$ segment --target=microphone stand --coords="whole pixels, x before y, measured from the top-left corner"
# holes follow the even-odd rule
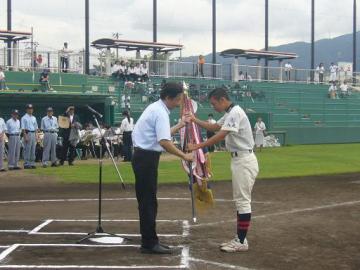
[[[122,188],[125,189],[124,181],[117,166],[112,154],[106,141],[102,133],[98,120],[96,116],[102,117],[102,115],[95,111],[95,110],[88,106],[88,109],[93,113],[93,117],[97,127],[100,133],[100,142],[99,165],[99,174],[98,197],[98,221],[97,225],[96,230],[87,234],[87,236],[77,241],[78,245],[79,244],[89,239],[93,238],[97,238],[97,236],[101,236],[108,235],[116,237],[120,237],[118,235],[104,231],[102,224],[102,174],[103,168],[102,149],[103,142],[109,155],[120,179],[121,180]],[[130,239],[122,237],[123,239],[130,240]]]

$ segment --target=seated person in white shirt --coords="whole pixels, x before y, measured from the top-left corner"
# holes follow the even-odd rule
[[[146,63],[147,62],[142,62],[141,67],[140,65],[141,80],[144,82],[148,81],[149,77],[148,76],[148,69]]]
[[[245,80],[245,76],[243,72],[241,70],[239,73],[239,81],[244,81]]]
[[[120,80],[126,81],[127,69],[125,61],[122,60],[120,63],[119,72],[119,76]]]
[[[135,71],[136,77],[135,81],[138,81],[141,77],[141,72],[140,63],[136,63],[135,65],[135,69],[134,67]]]
[[[137,79],[136,71],[135,66],[133,63],[131,63],[128,69],[128,80],[132,81],[136,81]]]
[[[112,76],[113,78],[118,79],[120,75],[120,61],[116,60],[114,65],[112,67]]]
[[[328,95],[330,99],[336,99],[337,97],[337,88],[336,83],[337,82],[333,81],[328,90]]]
[[[349,88],[347,83],[348,82],[344,81],[343,82],[340,86],[340,97],[343,98],[346,96],[349,96],[350,94]]]

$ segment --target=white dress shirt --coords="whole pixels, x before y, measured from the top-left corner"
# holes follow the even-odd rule
[[[133,142],[134,146],[146,150],[150,150],[160,152],[164,151],[164,150],[159,143],[162,140],[167,140],[171,141],[171,136],[170,121],[169,116],[170,112],[164,102],[160,99],[147,107],[140,117],[135,125],[132,135]]]

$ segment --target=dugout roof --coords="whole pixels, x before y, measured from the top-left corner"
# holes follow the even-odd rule
[[[294,59],[298,57],[298,55],[294,53],[282,52],[270,51],[258,50],[248,49],[250,50],[240,49],[228,49],[223,51],[222,51],[220,55],[224,57],[243,57],[247,59],[260,59],[277,60],[281,60]]]
[[[183,45],[177,44],[164,43],[154,42],[132,41],[130,40],[123,40],[107,38],[104,38],[93,41],[91,45],[92,46],[99,49],[107,48],[111,48],[124,49],[127,51],[135,50],[137,51],[146,50],[151,51],[155,50],[159,52],[163,52],[178,51],[183,49]]]
[[[10,39],[10,40],[14,41],[18,41],[26,39],[31,38],[32,34],[33,33],[27,32],[14,31],[0,30],[0,40],[2,40],[6,41]]]

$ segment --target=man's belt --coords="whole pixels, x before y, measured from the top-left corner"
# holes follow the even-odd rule
[[[134,147],[134,150],[140,152],[146,153],[159,154],[160,156],[161,152],[152,150],[148,150],[137,147]]]
[[[35,133],[35,131],[25,130],[25,133]]]
[[[44,133],[58,133],[55,131],[44,131]]]
[[[13,133],[15,134],[8,134],[8,136],[19,136],[21,134],[17,133]]]
[[[243,150],[235,152],[231,152],[231,156],[233,157],[237,157],[242,155],[244,154],[248,154],[246,153],[250,154],[253,153],[253,150],[251,149],[247,150]]]

